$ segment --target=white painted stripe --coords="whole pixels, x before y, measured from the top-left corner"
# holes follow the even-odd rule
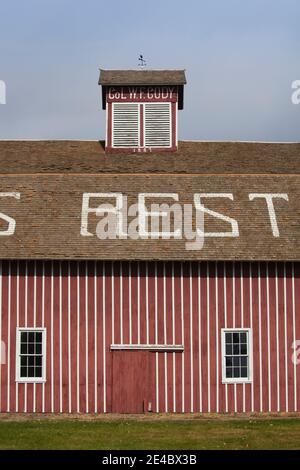
[[[120,336],[121,344],[123,344],[123,264],[124,263],[120,262]]]
[[[54,268],[53,261],[51,261],[51,411],[53,414],[54,410],[54,349],[54,343],[53,339],[54,333],[53,323],[54,311]],[[26,293],[26,288],[25,291]]]
[[[164,325],[164,341],[166,345],[167,343],[167,331],[166,310],[166,265],[164,261],[163,263],[163,303]],[[167,414],[168,410],[168,380],[167,359],[167,352],[165,352],[164,355],[164,364],[165,372],[164,376],[165,386],[165,411]]]
[[[250,261],[249,266],[249,291],[250,311],[250,326],[252,332],[253,330],[253,288],[252,269],[252,264]],[[254,412],[254,373],[253,375],[253,379],[251,385],[250,383],[251,389],[251,411]],[[253,358],[253,345],[252,347],[252,351],[251,352]]]
[[[288,365],[287,338],[287,296],[286,275],[286,262],[284,262],[284,339],[285,361],[285,395],[286,411],[287,413],[289,409],[288,386]]]
[[[25,265],[25,327],[29,326],[28,325],[27,323],[28,319],[28,263],[26,260]],[[27,383],[25,383],[24,386],[24,411],[26,414],[27,410]]]
[[[147,343],[149,343],[149,277],[148,262],[146,262],[146,333]]]
[[[106,288],[106,271],[105,262],[103,262],[103,272],[102,277],[103,293],[102,297],[103,321],[103,408],[105,414],[107,410],[106,388],[106,294],[105,290]]]
[[[36,326],[36,261],[34,261],[34,283],[33,300],[33,323],[34,329]]]
[[[156,412],[159,413],[159,390],[158,373],[158,352],[155,353],[156,365]]]
[[[190,287],[190,372],[191,378],[190,376],[191,397],[190,395],[191,403],[191,408],[190,410],[192,414],[194,411],[194,380],[193,359],[193,294],[192,279],[193,281],[192,274],[192,264],[190,261],[189,266],[189,271],[190,277],[189,281]]]
[[[241,272],[240,273],[240,283],[241,305],[241,327],[244,328],[244,279],[243,262],[241,262],[240,265]],[[243,383],[243,412],[247,411],[246,410],[245,395],[246,385],[247,384]]]
[[[77,352],[77,369],[76,373],[77,377],[77,411],[79,414],[80,410],[80,264],[77,260]]]
[[[17,276],[16,295],[16,327],[19,328],[19,312],[20,302],[19,295],[20,297],[19,282],[19,271],[20,273],[19,266],[19,261],[17,261]],[[19,410],[19,390],[18,383],[17,381],[15,385],[16,387],[16,404],[15,411],[18,412]],[[16,364],[17,362],[17,356],[18,352],[16,349]],[[1,400],[0,402],[0,412],[1,410]],[[0,334],[0,343],[1,341],[1,332]],[[1,315],[1,310],[0,312],[0,317]],[[0,389],[1,387],[1,382],[0,384]],[[0,322],[1,324],[1,319]]]
[[[263,410],[263,402],[262,404],[263,396],[263,392],[262,371],[262,345],[261,324],[261,265],[259,261],[258,266],[258,302],[259,324],[259,328],[258,326],[259,332],[259,367],[260,385],[259,389],[260,395],[260,412],[264,411]]]
[[[89,324],[88,303],[88,292],[89,294],[88,287],[88,263],[86,260],[85,267],[86,267],[85,274],[85,367],[86,373],[85,371],[86,381],[86,413],[90,412],[89,411],[89,381],[88,383],[89,375],[89,361],[88,357],[89,349],[88,335],[89,331]]]
[[[226,329],[227,327],[227,276],[226,267],[226,263],[225,261],[223,265],[224,271],[223,275],[224,277],[223,279],[224,283],[224,325]],[[225,410],[227,414],[228,412],[228,385],[226,382],[225,387]],[[222,361],[224,360],[222,356]]]
[[[8,331],[7,338],[7,412],[10,412],[10,341],[11,333],[10,329],[11,323],[11,263],[9,260],[8,265],[8,306],[7,304],[8,310],[8,318],[7,333]]]
[[[158,341],[157,316],[158,301],[157,294],[157,264],[155,261],[155,344],[158,344]],[[159,367],[158,360],[158,352],[155,353],[156,357],[156,407],[156,411],[159,412],[159,384],[158,365]]]
[[[69,413],[71,413],[72,409],[72,386],[71,365],[71,280],[70,265],[70,261],[68,261],[68,405]]]
[[[202,316],[201,313],[201,264],[202,263],[198,262],[198,337],[199,359],[199,408],[200,414],[202,411],[202,406],[203,408],[202,399],[202,340],[201,336],[202,332],[201,327]]]
[[[216,317],[215,316],[216,322],[216,328],[215,332],[216,336],[216,411],[218,414],[219,410],[219,311],[218,304],[219,300],[218,291],[218,264],[216,261],[215,266],[215,293],[216,313],[215,311]]]
[[[269,282],[269,265],[267,261],[266,264],[266,280],[267,302],[267,326],[268,336],[267,340],[268,346],[268,411],[271,412],[272,403],[271,398],[271,361],[270,356],[271,358],[270,347],[271,340],[270,323],[270,296],[269,287],[270,289]]]
[[[279,353],[279,307],[278,286],[278,265],[276,261],[276,273],[275,277],[276,281],[276,293],[275,297],[276,301],[276,346],[277,366],[277,410],[279,413],[280,409],[280,380]]]
[[[137,266],[137,311],[138,309],[137,314],[138,315],[137,322],[138,338],[137,342],[140,343],[140,264],[138,261]]]
[[[172,280],[171,278],[172,284],[172,339],[174,345],[175,343],[176,338],[175,335],[175,295],[174,274],[174,262],[172,262]],[[176,355],[174,351],[173,353],[173,411],[175,414],[176,410]]]
[[[235,286],[236,288],[235,281],[235,262],[233,262],[232,265],[232,306],[233,324],[233,328],[237,327],[236,326],[236,292]],[[237,385],[238,384],[234,383],[234,410],[236,414],[237,412]]]
[[[295,276],[294,263],[292,263],[292,302],[293,322],[293,344],[295,344],[296,338],[296,319],[295,298]],[[293,364],[294,385],[294,411],[297,411],[297,374],[296,367],[297,365],[295,360]]]
[[[97,413],[98,411],[98,386],[97,388],[98,380],[98,364],[97,360],[98,356],[98,343],[97,339],[98,329],[98,311],[97,304],[98,300],[97,283],[98,274],[97,269],[97,261],[95,261],[94,264],[94,412]]]
[[[33,326],[35,329],[36,325],[36,259],[34,262],[34,280],[33,299]],[[33,411],[35,414],[36,410],[36,383],[33,383]]]
[[[208,413],[212,412],[211,411],[211,392],[210,387],[211,389],[210,370],[210,296],[209,275],[209,264],[207,261],[207,274],[206,278],[207,282],[207,370],[208,378],[207,382],[208,398]]]
[[[62,391],[62,371],[63,367],[62,360],[62,263],[63,262],[59,261],[59,399],[60,413],[62,413],[63,409],[63,405],[62,400],[63,396]]]
[[[157,276],[157,264],[155,261],[155,344],[159,343],[158,342],[158,314],[157,310],[158,304],[158,295]]]
[[[112,324],[112,343],[116,342],[115,341],[115,334],[114,330],[115,326],[115,292],[114,273],[114,263],[112,260],[111,265],[111,304]]]
[[[43,261],[42,264],[42,326],[44,329],[45,325],[45,261]],[[44,414],[45,410],[45,382],[43,382],[42,387],[42,411]],[[18,263],[18,271],[19,269],[19,261]],[[48,367],[46,366],[45,366],[46,368]]]
[[[183,279],[183,265],[182,261],[180,265],[181,267],[181,311],[182,331],[182,343],[184,346],[184,306],[183,304],[184,300]],[[184,366],[185,354],[183,351],[182,358],[182,412],[186,411],[185,410],[185,393],[184,372]]]
[[[131,266],[131,262],[129,262],[129,342],[132,343],[132,281]]]

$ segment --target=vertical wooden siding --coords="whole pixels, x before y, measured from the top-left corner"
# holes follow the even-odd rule
[[[2,412],[77,412],[88,413],[112,411],[112,359],[111,344],[184,344],[184,352],[154,352],[153,411],[166,412],[256,412],[300,411],[300,367],[292,362],[292,343],[300,337],[300,263],[198,263],[56,262],[31,262],[3,261],[0,265],[0,338],[6,344],[7,362],[0,367],[0,403]],[[253,327],[253,384],[222,384],[221,331],[225,327]],[[47,327],[47,367],[45,384],[15,383],[16,345],[16,326]]]

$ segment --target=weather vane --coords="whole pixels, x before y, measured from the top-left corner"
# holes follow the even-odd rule
[[[145,67],[146,65],[146,60],[144,58],[142,54],[140,54],[138,60],[138,65],[142,67]]]

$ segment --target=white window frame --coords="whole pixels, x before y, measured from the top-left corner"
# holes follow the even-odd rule
[[[46,383],[46,328],[41,327],[41,328],[35,327],[37,328],[28,328],[24,327],[20,328],[17,327],[16,332],[16,382],[23,383]],[[20,348],[21,346],[21,332],[42,332],[42,377],[21,377],[21,360],[20,362],[21,354]]]
[[[222,328],[221,333],[222,367],[222,383],[228,384],[229,383],[253,383],[253,347],[252,328]],[[240,332],[248,334],[248,377],[242,378],[233,378],[235,377],[227,378],[226,375],[226,352],[225,333],[240,333]]]

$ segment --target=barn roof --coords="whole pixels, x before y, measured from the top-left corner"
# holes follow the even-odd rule
[[[104,154],[103,143],[94,141],[0,141],[0,178],[1,188],[0,207],[0,232],[7,231],[9,226],[13,233],[1,237],[0,259],[39,259],[194,260],[300,260],[300,143],[290,144],[219,142],[180,142],[178,152],[171,154]],[[203,248],[187,249],[185,239],[100,239],[97,235],[99,216],[94,209],[104,202],[103,194],[118,192],[126,196],[129,204],[136,204],[139,193],[177,194],[180,205],[193,205],[195,193],[204,195],[205,207],[217,214],[221,214],[221,218],[205,214],[205,233],[225,235],[205,237]],[[88,213],[87,227],[82,229],[83,194],[94,194],[89,202],[92,211]],[[265,198],[266,193],[275,195],[274,204],[275,216],[271,213]],[[232,219],[238,223],[238,234],[233,237],[226,236],[232,229]],[[160,203],[169,201],[148,198],[148,202]],[[14,219],[16,223],[15,230],[12,223],[4,215]]]
[[[188,174],[300,174],[300,143],[268,143],[234,142],[201,142],[183,141],[179,142],[179,150],[175,153],[162,153],[130,154],[126,153],[106,154],[104,148],[104,142],[97,141],[0,141],[0,174],[49,173],[161,173]]]
[[[99,84],[103,86],[116,85],[114,86],[123,85],[182,85],[186,84],[185,70],[105,70],[101,69],[100,71]]]

